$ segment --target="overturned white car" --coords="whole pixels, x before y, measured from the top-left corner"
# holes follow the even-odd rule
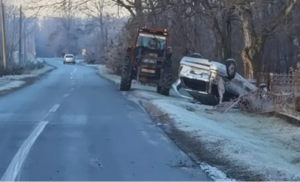
[[[224,101],[229,101],[237,97],[242,93],[246,94],[257,89],[257,87],[249,82],[236,72],[236,68],[237,69],[235,60],[231,59],[226,60],[225,64],[220,63],[207,60],[202,58],[200,54],[195,53],[190,56],[182,57],[180,64],[179,73],[179,77],[177,81],[173,84],[173,89],[182,97],[187,97],[180,94],[178,90],[181,88],[185,89],[193,98],[206,105],[216,105]]]

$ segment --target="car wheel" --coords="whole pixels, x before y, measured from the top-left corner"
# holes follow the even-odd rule
[[[233,79],[235,77],[237,68],[236,61],[233,59],[227,59],[225,62],[227,77],[229,80]]]
[[[188,57],[197,58],[203,58],[201,54],[198,53],[194,53],[192,54]]]

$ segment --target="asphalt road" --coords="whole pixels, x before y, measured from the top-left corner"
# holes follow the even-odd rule
[[[188,167],[193,164],[186,154],[179,150],[151,120],[141,107],[132,101],[128,100],[122,93],[118,91],[118,86],[98,76],[93,68],[80,65],[64,65],[58,59],[45,59],[50,64],[58,68],[49,73],[34,84],[7,95],[0,97],[0,169],[1,180],[10,181],[18,180],[25,181],[32,181],[36,180],[43,181],[67,181],[134,180],[169,180],[176,181],[201,180],[205,181],[210,180],[202,170]]]

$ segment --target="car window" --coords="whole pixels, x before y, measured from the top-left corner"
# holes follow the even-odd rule
[[[72,58],[75,57],[71,55],[67,55],[66,58]]]

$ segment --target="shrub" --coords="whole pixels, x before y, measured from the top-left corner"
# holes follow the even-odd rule
[[[44,67],[44,63],[40,61],[28,61],[23,64],[18,64],[10,62],[8,65],[7,69],[3,69],[5,68],[2,66],[0,66],[0,78],[1,76],[10,75],[19,75],[30,72],[31,71],[36,69],[40,69]]]

